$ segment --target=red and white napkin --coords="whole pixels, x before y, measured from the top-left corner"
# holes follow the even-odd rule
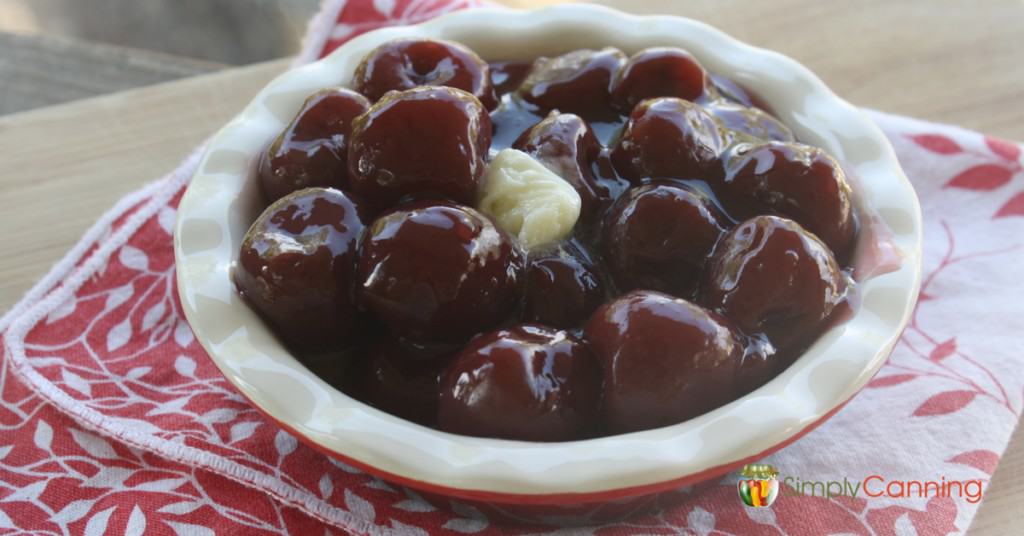
[[[321,455],[265,419],[231,388],[193,338],[176,299],[171,230],[176,205],[198,159],[194,155],[168,176],[123,199],[86,233],[81,242],[1,321],[3,357],[0,386],[0,531],[64,534],[184,534],[461,533],[544,532],[546,528],[503,526],[467,506],[437,509],[416,496]],[[1024,169],[1019,145],[956,128],[869,112],[890,138],[925,207],[925,283],[914,319],[890,360],[868,387],[826,424],[768,459],[785,475],[808,481],[861,481],[874,474],[888,481],[989,479],[1008,442],[1024,403],[1024,370],[1018,356],[1024,326]],[[979,505],[960,497],[839,497],[781,496],[771,508],[743,508],[729,478],[718,485],[680,498],[674,507],[612,525],[580,529],[594,533],[801,534],[941,534],[966,531]],[[350,0],[328,2],[312,25],[300,62],[312,61],[354,35],[384,25],[415,22],[474,3],[469,0]]]

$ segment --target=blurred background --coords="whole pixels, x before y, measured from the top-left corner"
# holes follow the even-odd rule
[[[991,113],[994,102],[1019,103],[1024,80],[1020,59],[1024,49],[1024,0],[858,0],[847,2],[823,2],[811,0],[590,0],[629,11],[680,14],[704,20],[749,43],[778,50],[805,63],[841,95],[859,105],[961,125],[1012,138],[1024,138],[1020,118],[1013,113]],[[289,56],[297,52],[306,22],[316,12],[320,0],[0,0],[0,116],[7,114]],[[495,0],[512,7],[536,7],[561,0]],[[375,0],[385,7],[390,0]]]
[[[296,52],[307,21],[316,11],[320,0],[0,0],[0,115],[66,101],[218,70],[228,66],[249,64],[287,56]]]
[[[297,52],[308,20],[318,9],[321,0],[0,0],[0,115],[190,76],[289,56]],[[554,3],[554,0],[504,0],[504,5],[531,6]]]

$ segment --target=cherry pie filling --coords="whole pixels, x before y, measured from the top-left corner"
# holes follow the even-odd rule
[[[736,84],[707,72],[693,56],[678,48],[649,48],[630,56],[614,48],[575,51],[530,62],[486,62],[460,43],[404,38],[383,45],[362,60],[350,88],[329,88],[311,95],[292,121],[261,155],[255,174],[268,206],[247,231],[232,275],[239,292],[279,337],[313,371],[349,395],[402,418],[457,434],[536,441],[565,441],[667,426],[698,416],[754,390],[784,370],[845,310],[854,287],[850,257],[860,229],[848,179],[836,160],[818,148],[799,143],[789,129]]]

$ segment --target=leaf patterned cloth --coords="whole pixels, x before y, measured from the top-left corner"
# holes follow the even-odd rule
[[[544,532],[546,528],[502,525],[466,504],[437,505],[317,453],[264,418],[231,388],[196,342],[177,304],[170,233],[178,199],[197,161],[194,155],[172,174],[125,198],[96,224],[62,262],[1,321],[3,358],[0,380],[0,532],[56,534],[179,534],[466,533]],[[780,469],[783,488],[772,508],[745,508],[736,495],[735,479],[727,478],[701,490],[669,495],[659,510],[610,525],[580,528],[583,533],[810,534],[945,534],[965,531],[979,505],[964,497],[804,496],[793,493],[805,481],[862,482],[873,474],[888,481],[989,479],[1021,414],[1024,376],[1015,343],[1024,329],[1024,298],[1018,276],[1024,269],[1024,176],[1019,145],[954,128],[871,112],[892,141],[922,201],[926,222],[925,283],[914,319],[888,363],[868,387],[823,426],[766,460]],[[301,60],[311,60],[356,34],[384,25],[417,21],[469,4],[461,0],[351,0],[328,2],[311,28]]]

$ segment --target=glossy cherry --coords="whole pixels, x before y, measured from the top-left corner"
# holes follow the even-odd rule
[[[389,93],[355,121],[350,139],[348,158],[350,184],[353,191],[378,206],[389,206],[406,195],[437,195],[465,204],[473,203],[483,172],[491,138],[491,123],[486,111],[477,99],[465,91],[444,87],[419,87],[405,91]]]
[[[657,290],[685,298],[693,298],[701,278],[706,261],[718,240],[729,226],[728,220],[704,193],[678,183],[659,181],[630,189],[618,199],[606,216],[602,229],[602,253],[619,290],[645,289]]]
[[[760,140],[795,141],[794,136],[790,129],[778,120],[760,109],[726,101],[718,101],[705,108],[722,123],[728,129],[739,132]]]
[[[364,216],[359,203],[347,194],[334,189],[310,188],[287,195],[267,208],[252,225],[244,237],[233,278],[241,294],[287,343],[296,347],[312,347],[336,344],[352,332],[357,316],[357,309],[352,297],[358,239],[364,228]]]
[[[538,324],[523,324],[484,334],[472,340],[454,359],[442,375],[438,419],[439,429],[466,435],[534,441],[563,441],[588,437],[594,432],[599,411],[601,376],[596,362],[585,344],[568,333]]]
[[[692,55],[682,49],[667,47],[653,47],[641,51],[629,58],[612,88],[611,99],[617,109],[626,114],[630,113],[637,103],[650,98],[663,97],[676,97],[690,101],[694,101],[703,96],[706,90],[706,74],[703,68]]]
[[[334,88],[317,92],[307,98],[297,115],[283,132],[277,136],[262,155],[258,165],[258,174],[265,198],[272,202],[292,192],[309,187],[332,187],[345,190],[348,186],[347,173],[347,141],[350,134],[352,121],[369,108],[369,101],[361,95],[348,89]]]
[[[746,106],[754,106],[752,95],[736,83],[730,79],[719,75],[709,74],[707,79],[710,81],[711,89],[705,97],[717,97],[731,103],[740,104]]]
[[[740,329],[749,334],[764,333],[777,348],[785,350],[816,330],[846,295],[846,281],[832,253],[820,240],[793,221],[774,216],[757,216],[738,225],[722,238],[710,261],[702,291],[702,303],[732,319]]]
[[[726,194],[723,198],[725,206],[741,218],[767,212],[782,215],[794,220],[816,235],[841,258],[850,248],[857,229],[851,202],[852,194],[844,173],[837,161],[820,149],[797,143],[771,142],[757,145],[743,144],[734,147],[727,163]]]
[[[545,112],[556,109],[564,113],[574,113],[589,119],[615,117],[615,113],[610,104],[610,88],[626,60],[626,55],[613,47],[599,50],[580,49],[554,58],[540,58],[535,61],[529,74],[516,92],[524,100]]]
[[[541,323],[559,328],[568,329],[579,327],[606,298],[606,286],[595,262],[580,242],[573,240],[541,253],[532,253],[525,274],[525,285],[523,297],[523,318],[528,321]]]
[[[460,340],[495,326],[513,311],[520,288],[523,265],[522,254],[509,236],[495,226],[490,219],[471,208],[446,202],[421,201],[401,206],[382,215],[369,226],[363,241],[358,267],[358,282],[362,302],[379,319],[397,333],[418,340]]]
[[[295,357],[311,372],[327,383],[345,392],[353,369],[350,348],[326,347],[324,348],[301,348],[295,353]]]
[[[498,105],[488,66],[477,54],[460,44],[448,41],[416,38],[395,40],[381,45],[364,58],[355,71],[353,84],[355,89],[374,102],[392,90],[402,91],[422,86],[445,86],[464,90],[474,95],[486,108],[491,109]]]
[[[548,168],[571,184],[581,197],[583,216],[593,215],[600,207],[601,200],[608,195],[608,191],[597,184],[591,167],[601,151],[601,146],[588,124],[578,115],[553,113],[526,131],[514,143],[513,147],[529,154]]]
[[[617,171],[624,177],[635,183],[644,178],[663,177],[683,179],[717,177],[722,174],[720,156],[725,146],[726,134],[720,123],[700,106],[678,98],[657,98],[642,102],[634,108],[619,140],[612,150],[611,157]]]
[[[756,94],[746,89],[731,79],[717,75],[710,75],[711,85],[711,90],[704,100],[710,104],[720,100],[758,109],[770,114],[771,108],[765,101]]]
[[[455,349],[450,347],[436,348],[426,348],[392,338],[382,341],[367,351],[352,370],[346,389],[355,397],[381,410],[411,421],[426,425],[434,424],[437,412],[440,374],[451,359]]]
[[[596,311],[585,327],[585,336],[603,371],[603,392],[605,424],[611,433],[622,433],[671,425],[696,417],[733,399],[735,395],[734,379],[743,354],[743,348],[734,331],[725,319],[688,301],[654,291],[634,291],[604,305]]]
[[[745,350],[737,371],[735,397],[738,398],[750,392],[763,385],[776,376],[791,362],[792,355],[782,356],[764,334],[757,334],[753,336],[747,336]]]
[[[516,90],[529,73],[532,66],[532,62],[513,61],[503,61],[489,63],[492,84],[496,92],[499,96]]]

